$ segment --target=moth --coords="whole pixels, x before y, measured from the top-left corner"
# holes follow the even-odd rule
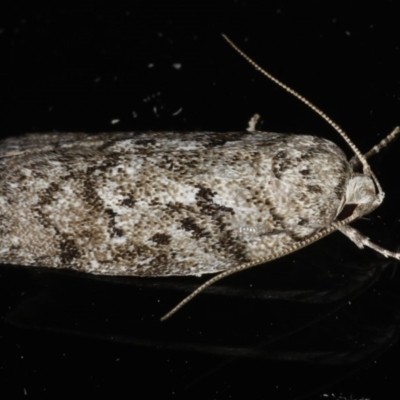
[[[349,162],[340,147],[325,139],[313,136],[256,131],[256,117],[252,119],[247,131],[218,133],[214,132],[162,133],[121,132],[93,135],[82,133],[33,134],[3,140],[0,144],[0,263],[71,269],[87,273],[110,275],[156,276],[218,274],[201,286],[163,318],[167,318],[209,285],[226,276],[289,254],[318,240],[338,229],[361,248],[367,246],[387,257],[400,258],[400,253],[391,252],[375,244],[348,224],[371,212],[381,204],[385,195],[366,159],[377,153],[399,134],[400,128],[396,128],[380,143],[363,156],[343,130],[318,108],[260,67],[225,36],[227,42],[252,65],[270,79],[304,103],[329,123],[345,140],[356,155]]]

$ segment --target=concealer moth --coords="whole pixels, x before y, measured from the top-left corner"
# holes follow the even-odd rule
[[[197,289],[162,318],[169,317],[208,286],[231,274],[276,259],[309,245],[338,229],[361,248],[367,246],[387,257],[400,258],[400,253],[391,252],[375,244],[348,224],[374,210],[383,202],[384,192],[366,159],[377,153],[400,133],[399,126],[363,156],[344,131],[317,107],[261,68],[225,36],[222,37],[246,60],[268,78],[311,108],[339,133],[354,152],[354,157],[349,162],[340,147],[325,139],[313,136],[256,131],[257,116],[251,120],[247,131],[218,133],[214,132],[118,132],[102,134],[68,133],[31,134],[0,141],[0,263],[68,269],[94,274],[143,276],[198,275],[221,272]]]

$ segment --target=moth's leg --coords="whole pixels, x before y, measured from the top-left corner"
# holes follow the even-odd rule
[[[251,118],[248,123],[248,126],[247,131],[250,132],[254,132],[256,129],[256,125],[260,118],[260,115],[258,114],[254,114]]]
[[[370,248],[383,255],[386,257],[391,257],[400,260],[400,252],[393,252],[385,249],[380,246],[375,244],[370,241],[370,239],[355,229],[348,225],[345,225],[338,229],[357,245],[361,250],[365,246]]]
[[[379,153],[382,149],[389,145],[400,133],[400,128],[399,126],[395,128],[394,128],[392,132],[383,139],[376,145],[366,153],[363,156],[367,159],[374,155]],[[359,162],[358,158],[354,157],[353,157],[350,162],[353,166],[356,166]]]

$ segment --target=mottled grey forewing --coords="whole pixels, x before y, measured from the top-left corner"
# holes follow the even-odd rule
[[[221,271],[238,264],[269,255],[308,237],[334,220],[341,206],[350,173],[348,163],[342,151],[331,142],[316,137],[259,132],[249,133],[191,133],[181,134],[164,132],[143,134],[125,133],[102,134],[94,136],[83,134],[61,134],[33,135],[4,141],[0,148],[0,261],[6,263],[76,269],[85,272],[104,274],[157,276],[170,275],[196,275]]]

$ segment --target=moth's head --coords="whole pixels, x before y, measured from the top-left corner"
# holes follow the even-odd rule
[[[369,174],[355,173],[351,177],[347,185],[344,205],[344,209],[352,209],[352,213],[356,212],[360,217],[369,213],[376,209],[382,202],[385,194],[377,188],[374,177]]]

